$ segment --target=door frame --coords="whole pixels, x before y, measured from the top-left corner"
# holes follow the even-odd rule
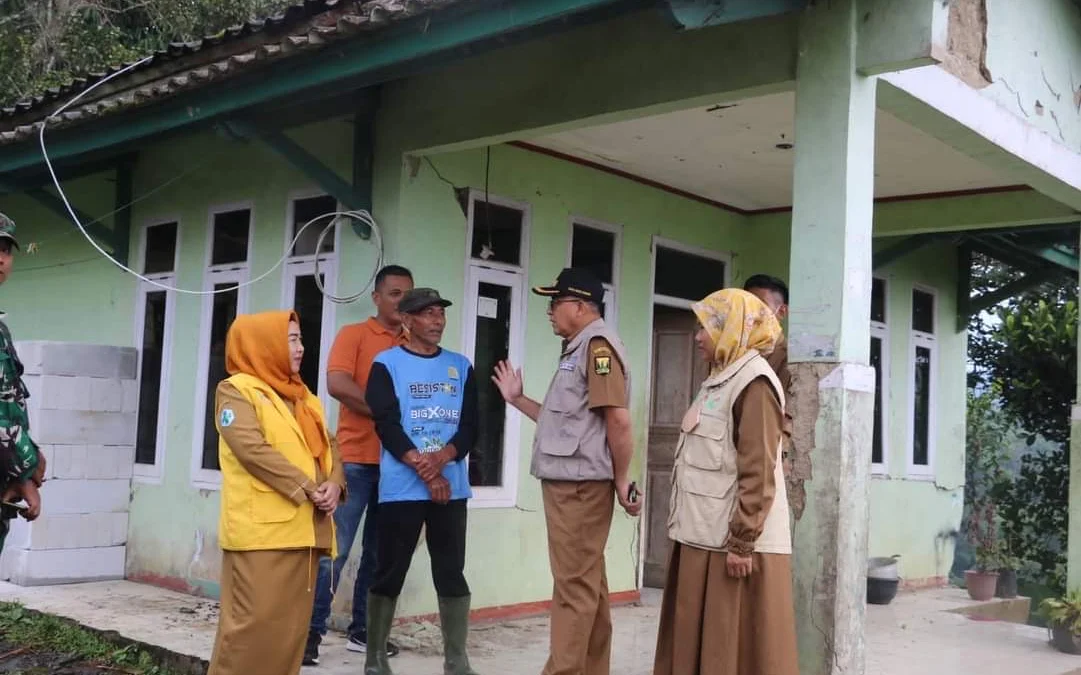
[[[646,393],[646,405],[651,405],[653,389],[653,364],[655,307],[659,305],[674,308],[690,310],[694,302],[656,293],[656,265],[658,248],[666,248],[724,263],[724,277],[721,281],[721,288],[727,287],[731,283],[733,253],[729,251],[719,251],[685,243],[653,234],[650,244],[650,293],[648,313]],[[639,518],[638,539],[637,587],[643,590],[648,539],[648,518],[651,496],[647,491]],[[651,411],[645,423],[644,446],[646,455],[643,459],[643,470],[648,474],[648,455]]]
[[[476,341],[476,322],[480,295],[478,291],[479,283],[487,283],[511,288],[510,334],[508,348],[508,359],[513,363],[522,363],[525,350],[525,297],[526,285],[524,272],[510,269],[483,266],[474,264],[467,268],[462,328],[462,352],[475,363]],[[512,406],[505,404],[503,460],[503,485],[499,487],[472,487],[474,497],[469,500],[469,508],[504,508],[517,506],[521,446],[521,413]]]

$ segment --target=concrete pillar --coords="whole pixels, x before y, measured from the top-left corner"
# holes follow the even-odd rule
[[[1067,590],[1081,590],[1081,371],[1078,375],[1074,403],[1071,414],[1069,500],[1067,539]],[[1078,368],[1081,369],[1081,340],[1078,340]]]
[[[14,519],[0,562],[0,578],[25,586],[124,578],[129,506],[137,423],[137,351],[131,348],[51,342],[22,342],[15,345],[26,368],[24,379],[30,392],[28,406],[32,435],[41,447],[47,461],[46,482],[42,489],[43,512],[34,523]]]
[[[797,70],[794,193],[790,271],[791,307],[789,334],[793,389],[789,405],[794,418],[793,512],[797,515],[794,525],[794,587],[802,675],[855,674],[864,673],[864,626],[874,372],[869,366],[869,322],[872,267],[873,160],[875,108],[875,81],[856,73],[857,0],[834,0],[812,4],[802,16]]]

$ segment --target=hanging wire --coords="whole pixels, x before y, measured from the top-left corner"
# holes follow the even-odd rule
[[[154,57],[148,56],[102,79],[81,92],[51,114],[42,122],[39,134],[39,143],[45,163],[53,183],[71,218],[85,238],[101,255],[123,271],[153,286],[178,293],[199,296],[205,296],[230,292],[256,284],[269,276],[290,258],[293,248],[305,230],[320,220],[329,218],[333,219],[324,229],[317,240],[315,262],[315,282],[321,293],[335,303],[354,302],[364,295],[373,284],[384,259],[383,242],[380,229],[372,215],[366,210],[335,211],[315,217],[299,228],[283,256],[268,270],[251,280],[218,290],[197,290],[168,285],[147,277],[123,264],[101,247],[87,231],[86,226],[81,222],[61,184],[49,155],[45,140],[48,123],[100,86],[138,67]],[[377,264],[364,288],[353,295],[341,297],[332,295],[327,292],[321,278],[319,267],[320,259],[319,252],[327,234],[333,231],[341,217],[355,219],[369,226],[377,249]]]

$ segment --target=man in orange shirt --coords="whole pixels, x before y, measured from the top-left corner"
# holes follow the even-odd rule
[[[329,353],[327,382],[329,393],[341,403],[336,437],[345,472],[347,485],[346,500],[340,504],[334,514],[337,536],[338,557],[332,561],[325,557],[320,564],[309,634],[303,661],[304,665],[317,665],[319,658],[318,651],[331,609],[331,603],[362,518],[367,511],[361,540],[362,554],[353,589],[352,621],[348,629],[347,650],[364,653],[367,649],[366,616],[368,590],[376,567],[379,470],[381,447],[365,396],[369,374],[375,357],[382,351],[407,342],[397,305],[405,293],[414,287],[411,272],[403,267],[391,264],[378,272],[372,297],[377,313],[365,322],[347,325],[338,334]],[[386,654],[393,656],[398,653],[398,648],[388,641]]]

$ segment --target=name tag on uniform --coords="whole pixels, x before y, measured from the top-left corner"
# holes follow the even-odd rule
[[[575,371],[575,363],[570,360],[560,361],[559,370],[564,371]]]

